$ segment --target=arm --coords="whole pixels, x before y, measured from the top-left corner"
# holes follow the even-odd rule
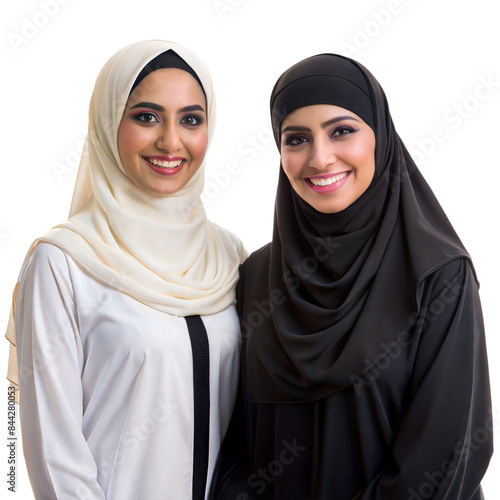
[[[492,453],[493,427],[484,330],[477,284],[468,260],[456,260],[426,279],[421,304],[425,313],[418,318],[416,330],[420,330],[415,364],[408,394],[408,407],[395,438],[386,468],[370,482],[366,489],[357,496],[355,500],[379,500],[391,498],[414,500],[428,499],[467,500],[482,500],[480,482],[487,468]]]
[[[241,373],[239,373],[238,393],[230,424],[222,443],[212,479],[208,500],[250,500],[258,497],[248,483],[249,474],[247,439],[243,392],[241,381]],[[242,315],[242,299],[244,287],[244,275],[242,266],[240,266],[240,277],[236,287],[237,309],[240,320]]]
[[[79,499],[105,500],[105,496],[97,481],[97,467],[82,432],[83,401],[81,379],[83,356],[71,281],[63,252],[54,246],[45,244],[36,248],[22,278],[16,313],[16,331],[19,373],[20,399],[20,415],[24,453],[32,487],[37,500],[54,499],[60,500]]]
[[[255,492],[248,484],[248,478],[250,475],[246,470],[250,470],[247,462],[248,452],[246,444],[246,435],[242,396],[240,383],[237,400],[228,431],[224,438],[218,457],[210,489],[209,500],[249,500],[258,498]]]

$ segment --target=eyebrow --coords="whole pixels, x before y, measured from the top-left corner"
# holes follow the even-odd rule
[[[165,112],[165,108],[162,106],[151,102],[141,102],[131,107],[130,109],[143,108],[141,107],[148,108],[161,112]]]
[[[340,121],[347,120],[351,120],[358,121],[355,117],[348,115],[344,116],[341,116],[333,118],[324,122],[320,125],[323,129],[331,125]],[[283,134],[287,131],[297,131],[310,132],[311,130],[310,128],[302,126],[292,126],[285,127],[282,131]]]
[[[184,107],[180,109],[179,108],[179,112],[199,111],[204,112],[205,112],[204,108],[200,105],[192,105]]]
[[[134,105],[129,109],[144,108],[149,108],[161,112],[165,112],[165,108],[158,104],[150,102],[141,102]],[[200,111],[205,112],[204,108],[200,105],[190,105],[179,109],[178,112],[179,113],[194,111]]]

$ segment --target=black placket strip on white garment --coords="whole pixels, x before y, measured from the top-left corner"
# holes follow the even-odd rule
[[[200,316],[189,316],[185,318],[189,333],[192,348],[193,364],[194,398],[194,442],[193,461],[192,494],[192,500],[204,500],[208,468],[209,446],[210,404],[210,377],[209,344],[206,329]]]

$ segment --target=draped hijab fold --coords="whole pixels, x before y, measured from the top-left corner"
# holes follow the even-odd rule
[[[374,177],[368,189],[350,206],[341,212],[330,214],[320,213],[298,196],[288,180],[281,165],[276,199],[273,236],[270,249],[269,278],[262,286],[268,287],[271,300],[279,290],[284,298],[283,303],[274,304],[271,322],[267,323],[266,350],[249,336],[246,352],[251,399],[255,402],[279,402],[310,401],[329,396],[353,383],[384,357],[411,327],[419,310],[421,285],[426,276],[450,260],[468,255],[446,216],[395,130],[385,95],[377,80],[360,64],[348,58],[332,54],[321,54],[301,61],[285,72],[276,83],[271,96],[271,115],[275,139],[280,148],[281,123],[286,115],[297,108],[314,104],[332,104],[347,108],[361,116],[374,130],[376,139]]]
[[[138,188],[126,175],[120,160],[117,142],[118,128],[131,90],[137,77],[149,62],[166,51],[173,51],[187,63],[199,79],[206,97],[209,144],[215,127],[215,101],[210,74],[202,61],[189,49],[173,42],[150,40],[129,45],[110,58],[98,75],[90,104],[88,133],[78,173],[68,221],[57,226],[33,243],[26,257],[20,276],[20,281],[33,250],[39,242],[52,243],[66,252],[94,278],[131,296],[146,305],[169,314],[181,316],[214,314],[235,303],[234,287],[238,278],[238,267],[244,257],[245,252],[238,238],[208,220],[200,197],[203,189],[205,161],[186,185],[176,193],[163,197],[150,195]],[[17,366],[15,360],[15,299],[6,337],[12,342],[8,378],[17,385]],[[153,72],[147,85],[156,85]]]

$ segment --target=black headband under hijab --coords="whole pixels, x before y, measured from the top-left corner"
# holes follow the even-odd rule
[[[273,238],[270,249],[269,274],[255,286],[268,288],[272,314],[258,329],[243,322],[243,332],[248,338],[245,349],[252,402],[310,401],[328,396],[354,383],[386,355],[381,347],[398,341],[402,332],[409,330],[419,311],[421,285],[425,277],[449,261],[468,255],[431,190],[417,168],[395,130],[383,90],[368,70],[354,60],[332,54],[322,54],[301,61],[283,74],[275,86],[271,99],[272,123],[278,146],[282,119],[292,110],[312,104],[332,103],[353,111],[374,129],[376,139],[374,179],[366,191],[350,206],[338,213],[327,214],[317,211],[296,193],[281,166],[277,192]],[[259,277],[243,276],[241,286],[251,288]]]
[[[286,115],[301,107],[318,104],[329,104],[341,106],[353,112],[363,119],[371,128],[375,130],[373,107],[368,82],[360,69],[348,59],[336,58],[335,64],[332,64],[332,54],[321,54],[302,61],[293,66],[279,78],[272,92],[271,105],[271,114],[273,129],[278,147],[281,133],[281,124]]]
[[[205,94],[201,81],[195,71],[175,52],[171,48],[169,50],[158,55],[147,64],[138,75],[131,88],[130,93],[136,88],[143,79],[151,73],[159,69],[170,68],[175,68],[183,70],[187,72],[193,76],[199,84]]]

